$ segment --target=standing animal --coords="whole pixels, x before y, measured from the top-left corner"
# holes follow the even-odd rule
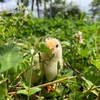
[[[48,53],[42,52],[40,52],[40,54],[42,61],[46,62],[44,64],[43,62],[40,66],[41,69],[44,74],[45,78],[46,76],[47,81],[51,81],[57,76],[58,68],[58,62],[60,65],[62,69],[63,64],[62,53],[62,48],[59,40],[55,38],[48,38],[44,41],[46,42],[46,46],[52,51],[50,52],[46,52]]]
[[[58,63],[59,63],[61,67],[60,69],[62,69],[63,65],[62,51],[62,47],[60,41],[58,39],[54,38],[47,38],[45,41],[46,48],[47,46],[50,50],[50,52],[40,52],[40,55],[39,55],[41,59],[40,65],[39,67],[35,66],[33,67],[32,78],[32,83],[36,83],[41,77],[45,76],[45,77],[47,81],[48,82],[54,80],[56,78],[58,70]],[[25,77],[26,77],[28,81],[29,77],[30,71],[29,69],[26,73]],[[41,75],[39,76],[34,72],[37,70],[41,70]]]

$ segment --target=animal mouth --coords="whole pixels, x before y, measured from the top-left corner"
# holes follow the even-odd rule
[[[52,52],[54,49],[54,47],[52,46],[47,46]]]

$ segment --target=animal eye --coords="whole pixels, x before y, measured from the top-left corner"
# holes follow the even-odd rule
[[[58,47],[58,44],[55,46]]]

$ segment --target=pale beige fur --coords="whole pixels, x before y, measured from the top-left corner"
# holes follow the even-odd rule
[[[41,77],[45,76],[47,80],[47,81],[51,81],[57,76],[58,68],[58,61],[61,67],[60,69],[62,69],[63,64],[62,53],[62,48],[61,44],[59,40],[55,38],[48,38],[47,40],[46,38],[45,44],[46,42],[46,46],[50,49],[51,49],[51,52],[46,53],[44,52],[40,52],[41,60],[42,62],[40,64],[40,68],[38,67],[37,69],[37,66],[36,65],[33,69],[32,79],[32,83],[36,83]],[[42,72],[40,76],[39,76],[34,72],[38,69],[39,70],[41,70],[41,72]],[[26,75],[27,81],[29,78],[30,70],[29,70]]]
[[[41,68],[43,72],[44,70],[44,74],[47,80],[50,81],[54,79],[57,75],[58,69],[58,61],[60,63],[61,69],[63,65],[62,54],[62,48],[59,40],[54,38],[50,38],[52,39],[46,39],[46,46],[51,49],[51,52],[47,53],[46,53],[41,52],[40,54],[43,61],[44,59],[45,63],[41,64]]]

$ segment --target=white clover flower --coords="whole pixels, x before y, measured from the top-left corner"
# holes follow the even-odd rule
[[[81,31],[77,31],[79,32],[74,35],[74,36],[78,41],[80,44],[83,44],[83,40],[84,40],[82,36],[82,32]]]

